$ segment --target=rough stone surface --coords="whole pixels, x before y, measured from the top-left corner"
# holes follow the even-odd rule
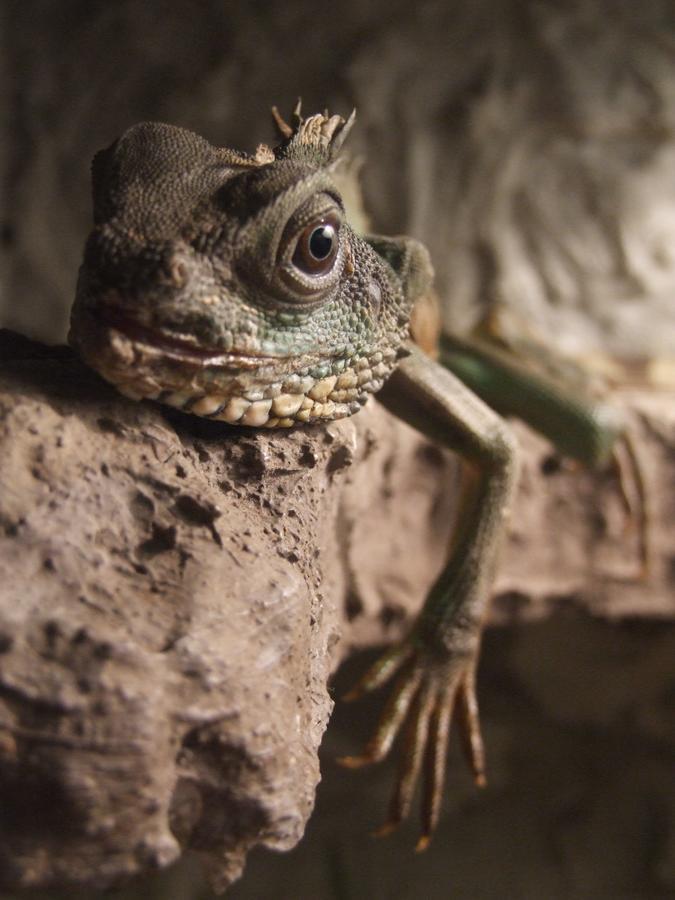
[[[0,690],[2,721],[0,877],[7,883],[41,885],[72,880],[102,884],[176,859],[182,844],[204,852],[225,882],[239,873],[246,850],[254,843],[285,849],[301,837],[319,776],[317,751],[332,705],[325,683],[337,660],[338,624],[354,524],[353,495],[379,482],[383,502],[391,507],[394,490],[406,483],[425,498],[414,514],[428,515],[439,460],[414,465],[421,441],[400,429],[375,405],[366,416],[318,429],[297,429],[286,435],[223,427],[176,414],[168,420],[160,407],[126,402],[66,352],[13,351],[11,337],[3,346],[0,469],[1,523]],[[391,578],[402,597],[411,581],[424,582],[425,569],[437,567],[448,530],[448,521],[428,546],[419,527],[412,558],[392,567]],[[24,800],[28,785],[38,800],[27,819]],[[39,836],[32,830],[34,816],[43,822]],[[379,513],[372,509],[367,517],[373,530]],[[350,466],[359,474],[347,489]]]
[[[455,481],[453,461],[374,404],[350,420],[278,434],[221,426],[121,398],[63,348],[45,348],[6,333],[0,343],[0,793],[0,880],[6,885],[88,884],[92,888],[170,864],[186,847],[201,852],[219,886],[237,877],[252,845],[288,849],[302,836],[319,776],[317,749],[332,708],[327,677],[349,650],[389,641],[404,631],[443,559],[451,527]],[[672,552],[673,458],[667,447],[675,441],[672,405],[651,396],[631,397],[652,487],[663,486],[655,495],[653,560],[648,582],[631,579],[639,562],[632,537],[624,537],[617,482],[541,466],[551,451],[522,428],[525,466],[497,588],[494,621],[537,620],[573,603],[597,616],[666,618],[674,613]],[[555,706],[564,710],[564,689]]]

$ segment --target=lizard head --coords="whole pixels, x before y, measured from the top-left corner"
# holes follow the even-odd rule
[[[214,146],[190,131],[159,123],[143,123],[130,128],[112,146],[96,155],[93,164],[94,227],[87,242],[72,313],[69,340],[85,361],[128,396],[159,400],[195,414],[242,424],[272,427],[342,417],[356,411],[382,384],[403,352],[413,300],[429,269],[426,251],[415,241],[363,238],[351,230],[333,177],[340,148],[353,120],[325,114],[303,119],[297,109],[292,127],[274,113],[282,141],[274,150],[262,145],[250,156]]]

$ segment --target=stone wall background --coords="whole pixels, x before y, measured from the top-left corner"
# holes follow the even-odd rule
[[[2,197],[0,323],[48,341],[64,339],[82,243],[90,222],[88,165],[93,153],[136,121],[156,118],[193,128],[214,142],[249,149],[272,136],[266,109],[274,102],[287,110],[301,94],[306,108],[359,109],[352,149],[367,158],[363,178],[368,207],[378,230],[416,234],[432,249],[447,323],[464,328],[490,303],[506,304],[565,348],[588,354],[600,346],[632,356],[675,355],[675,10],[669,0],[539,0],[456,0],[452,2],[292,3],[96,3],[4,0],[0,68]],[[305,841],[292,855],[259,854],[232,898],[491,897],[663,898],[675,891],[672,700],[674,632],[664,620],[640,621],[640,608],[618,623],[574,610],[572,602],[543,622],[490,633],[484,655],[482,696],[493,787],[477,795],[455,763],[443,829],[425,858],[408,856],[411,834],[375,845],[364,836],[384,805],[392,772],[364,773],[357,782],[330,763],[333,756],[354,748],[356,721],[366,726],[367,710],[342,710],[328,734],[319,804]],[[208,895],[194,869],[185,869],[126,891],[124,897],[186,898]]]
[[[571,0],[535,3],[530,0],[427,0],[413,5],[397,0],[357,3],[165,2],[139,5],[128,0],[113,4],[4,0],[4,131],[2,324],[49,339],[64,338],[81,246],[89,222],[88,167],[92,154],[140,119],[162,119],[197,130],[214,142],[250,149],[272,136],[267,110],[274,102],[286,110],[302,95],[307,111],[328,106],[345,114],[355,105],[360,119],[351,147],[367,159],[363,180],[375,227],[390,232],[409,232],[427,242],[434,256],[447,322],[465,328],[485,303],[503,302],[569,349],[589,350],[601,344],[634,355],[675,352],[675,253],[671,236],[675,228],[675,12],[668,0]]]

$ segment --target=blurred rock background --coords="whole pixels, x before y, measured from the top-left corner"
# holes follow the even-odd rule
[[[0,99],[2,106],[0,324],[44,340],[63,341],[83,241],[90,223],[89,164],[93,154],[138,120],[159,119],[195,129],[213,142],[250,150],[273,137],[267,110],[274,102],[287,111],[301,95],[306,109],[359,110],[351,150],[365,158],[363,177],[367,205],[377,231],[412,233],[432,249],[447,324],[465,329],[491,304],[504,305],[566,350],[587,354],[602,348],[634,358],[675,355],[675,8],[670,0],[449,0],[445,2],[215,2],[92,3],[79,0],[3,0]],[[477,794],[454,758],[444,825],[426,858],[411,855],[412,831],[380,844],[366,838],[381,817],[392,771],[349,775],[332,764],[333,756],[353,749],[369,718],[366,708],[339,710],[326,741],[325,779],[305,842],[286,857],[257,853],[232,898],[248,898],[664,898],[675,894],[673,679],[675,629],[664,620],[642,620],[639,607],[620,623],[592,617],[571,605],[545,621],[489,633],[480,675],[492,781],[487,791]],[[126,891],[123,896],[188,899],[209,896],[195,863]]]
[[[327,106],[346,115],[355,105],[359,118],[351,150],[365,156],[364,182],[368,207],[378,230],[412,233],[427,243],[434,257],[448,323],[465,328],[485,302],[504,302],[571,349],[604,345],[639,356],[675,347],[675,251],[671,237],[675,228],[675,14],[669,0],[649,0],[637,5],[626,0],[478,0],[341,2],[249,3],[209,0],[139,4],[124,0],[114,4],[5,0],[3,7],[3,286],[0,314],[5,324],[47,339],[63,339],[83,237],[89,224],[88,167],[93,153],[140,119],[161,119],[192,128],[214,142],[249,149],[273,136],[267,111],[274,102],[289,111],[299,95],[310,112]]]

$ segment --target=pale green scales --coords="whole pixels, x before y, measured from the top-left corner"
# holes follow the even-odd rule
[[[197,415],[250,426],[283,427],[334,419],[355,413],[374,391],[390,410],[461,457],[466,469],[462,511],[448,561],[408,638],[384,654],[351,694],[352,698],[397,676],[377,729],[363,755],[342,760],[352,767],[385,757],[401,725],[404,729],[401,770],[385,832],[408,814],[421,767],[425,776],[420,847],[426,846],[439,816],[450,719],[459,721],[476,782],[484,781],[483,753],[475,692],[476,665],[497,550],[516,480],[516,445],[506,424],[452,373],[409,343],[409,319],[414,302],[430,288],[432,272],[426,250],[414,239],[359,236],[350,227],[333,177],[340,148],[353,121],[325,114],[303,119],[297,109],[292,127],[274,114],[283,141],[273,150],[261,145],[253,157],[215,147],[189,131],[153,122],[135,126],[93,160],[94,228],[87,243],[72,315],[70,340],[85,360],[132,399],[155,399]],[[604,461],[613,435],[584,406],[547,387],[540,427],[554,438],[561,413],[568,418],[562,431],[566,450],[589,461]],[[541,395],[537,380],[517,381],[518,367],[487,365],[490,357],[472,356],[470,346],[447,339],[441,348],[444,364],[460,367],[477,389],[511,385],[507,411],[527,414],[528,395]]]

